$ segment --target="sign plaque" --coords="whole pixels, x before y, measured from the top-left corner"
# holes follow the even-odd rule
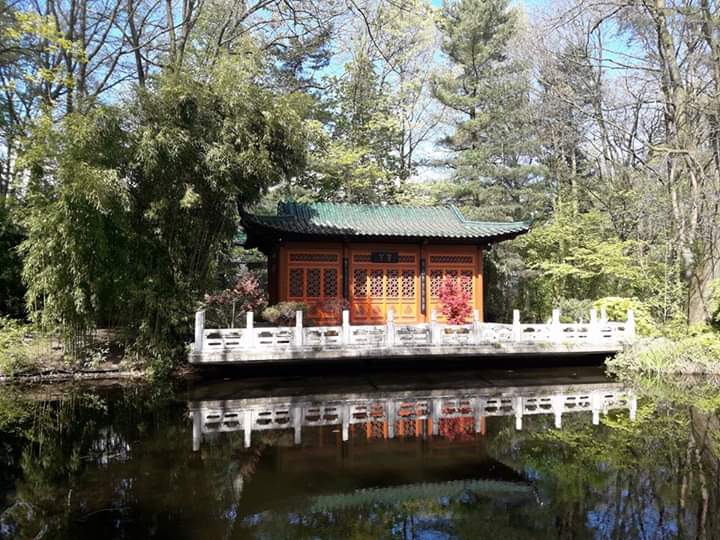
[[[398,252],[373,251],[375,252],[371,252],[370,257],[372,263],[399,263],[399,256]]]

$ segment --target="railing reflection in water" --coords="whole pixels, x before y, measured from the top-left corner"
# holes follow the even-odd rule
[[[591,411],[593,424],[597,425],[602,414],[614,409],[627,409],[631,420],[636,419],[637,399],[630,389],[615,383],[594,384],[510,387],[471,388],[410,393],[406,392],[370,392],[346,396],[340,395],[283,397],[194,401],[189,404],[193,425],[193,450],[198,451],[204,437],[211,434],[243,431],[245,448],[252,446],[252,433],[273,430],[293,430],[295,444],[301,444],[303,427],[339,426],[343,442],[362,433],[369,439],[392,439],[396,437],[426,437],[430,436],[451,438],[467,434],[485,434],[486,417],[514,416],[516,430],[522,430],[524,416],[553,415],[555,428],[561,428],[563,415]]]

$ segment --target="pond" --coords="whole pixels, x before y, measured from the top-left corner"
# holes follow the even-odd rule
[[[719,503],[720,485],[720,428],[715,399],[688,400],[608,380],[600,367],[515,370],[377,373],[324,376],[257,376],[170,388],[166,386],[0,388],[0,538],[106,539],[133,538],[213,539],[266,538],[416,538],[421,539],[476,538],[717,538],[720,533]]]

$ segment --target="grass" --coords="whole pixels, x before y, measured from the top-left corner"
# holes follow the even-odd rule
[[[62,360],[62,353],[57,351],[57,347],[53,347],[54,341],[51,337],[37,331],[34,326],[4,317],[0,317],[0,376],[10,377],[36,371],[47,362]]]
[[[638,373],[661,376],[692,375],[720,375],[720,334],[713,332],[706,332],[697,335],[693,335],[674,340],[666,338],[659,338],[642,340],[607,361],[608,368],[611,373],[622,378],[626,378]]]
[[[11,376],[28,369],[32,363],[32,357],[30,341],[28,334],[29,327],[14,320],[5,318],[0,318],[0,375]]]

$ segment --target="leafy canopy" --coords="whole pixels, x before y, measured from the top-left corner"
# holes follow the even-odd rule
[[[304,165],[303,99],[295,95],[277,96],[257,85],[248,66],[222,62],[203,78],[171,73],[158,78],[122,107],[99,107],[88,115],[70,115],[57,124],[45,116],[35,125],[24,163],[33,178],[26,220],[28,235],[22,247],[25,258],[24,276],[34,317],[76,333],[100,323],[118,324],[128,328],[142,346],[162,349],[166,344],[181,343],[196,301],[213,283],[215,269],[235,234],[238,207],[256,201],[266,188],[298,173]]]

